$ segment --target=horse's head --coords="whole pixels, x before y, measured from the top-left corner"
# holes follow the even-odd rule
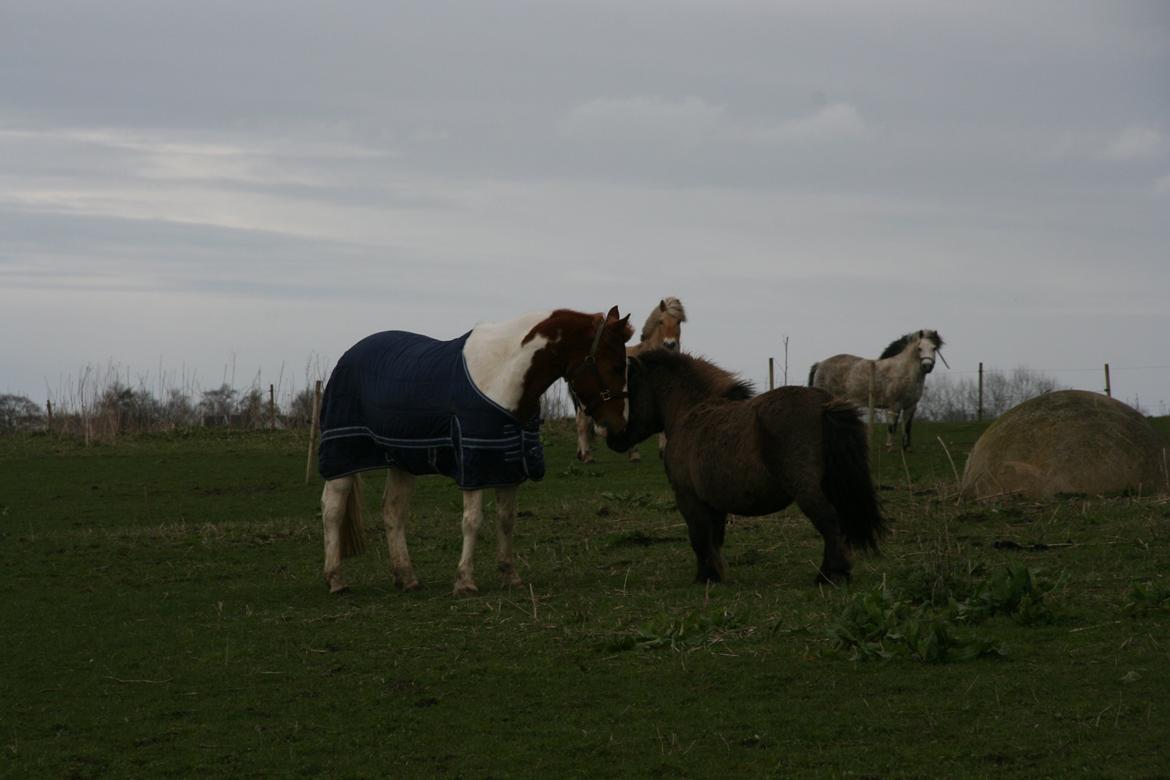
[[[937,331],[924,329],[917,332],[916,350],[921,369],[924,374],[930,374],[935,366],[936,356],[941,356],[940,351],[943,341]]]
[[[628,412],[626,429],[619,432],[607,431],[606,443],[609,448],[617,452],[625,452],[642,441],[663,430],[663,425],[652,393],[647,391],[644,374],[646,369],[637,356],[628,359],[627,374]]]
[[[634,331],[628,321],[629,317],[621,317],[615,305],[568,358],[565,376],[571,390],[583,406],[587,414],[609,432],[623,433],[627,425],[626,359],[625,344],[633,335]]]
[[[679,349],[681,334],[681,323],[686,321],[686,313],[680,300],[676,297],[669,297],[661,300],[657,307],[651,312],[644,325],[641,337],[641,344],[646,348],[662,348],[675,351]]]

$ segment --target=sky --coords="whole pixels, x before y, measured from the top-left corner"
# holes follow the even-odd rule
[[[1109,362],[1114,395],[1164,415],[1170,408],[1170,4],[1155,1],[805,2],[687,1],[494,2],[103,1],[1,0],[0,5],[0,392],[66,400],[93,367],[145,387],[277,384],[286,392],[324,374],[347,347],[370,332],[398,328],[450,339],[480,323],[556,307],[602,312],[615,304],[638,325],[662,296],[679,296],[689,310],[682,346],[762,384],[773,356],[779,377],[799,384],[812,362],[843,351],[871,358],[904,332],[930,327],[942,333],[951,378],[1027,366],[1072,387],[1101,391]]]

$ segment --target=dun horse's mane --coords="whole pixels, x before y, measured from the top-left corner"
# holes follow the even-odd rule
[[[654,307],[645,322],[641,334],[641,341],[647,341],[655,330],[664,314],[668,314],[674,317],[681,323],[687,320],[684,306],[677,297],[668,297],[661,300],[666,307],[664,312],[658,305]]]
[[[889,344],[881,354],[879,359],[886,359],[898,355],[911,343],[921,338],[929,338],[934,344],[936,349],[941,349],[944,343],[937,331],[931,330],[921,330],[912,332],[904,335]]]
[[[732,373],[701,357],[660,349],[648,351],[633,359],[649,370],[661,367],[676,377],[679,381],[696,390],[705,397],[719,397],[731,400],[747,400],[755,395],[755,389],[751,382],[743,379]]]

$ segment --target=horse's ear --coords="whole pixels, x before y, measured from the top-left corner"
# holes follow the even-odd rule
[[[619,319],[620,313],[617,306],[615,304],[609,311],[606,316],[605,320],[605,324]]]
[[[666,303],[665,299],[661,299],[663,300],[660,300],[659,309],[660,312],[665,312],[667,309]]]
[[[620,321],[623,331],[623,343],[628,342],[635,332],[633,327],[629,322],[629,316],[628,314]]]

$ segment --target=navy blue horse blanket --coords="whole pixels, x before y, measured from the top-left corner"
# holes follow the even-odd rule
[[[452,478],[464,489],[511,486],[528,479],[540,480],[545,474],[538,416],[523,424],[507,410],[486,397],[472,381],[462,352],[470,332],[449,342],[401,331],[389,331],[371,335],[358,342],[341,357],[326,386],[320,416],[319,472],[324,478],[331,479],[366,470],[395,467],[416,475],[441,474]]]

